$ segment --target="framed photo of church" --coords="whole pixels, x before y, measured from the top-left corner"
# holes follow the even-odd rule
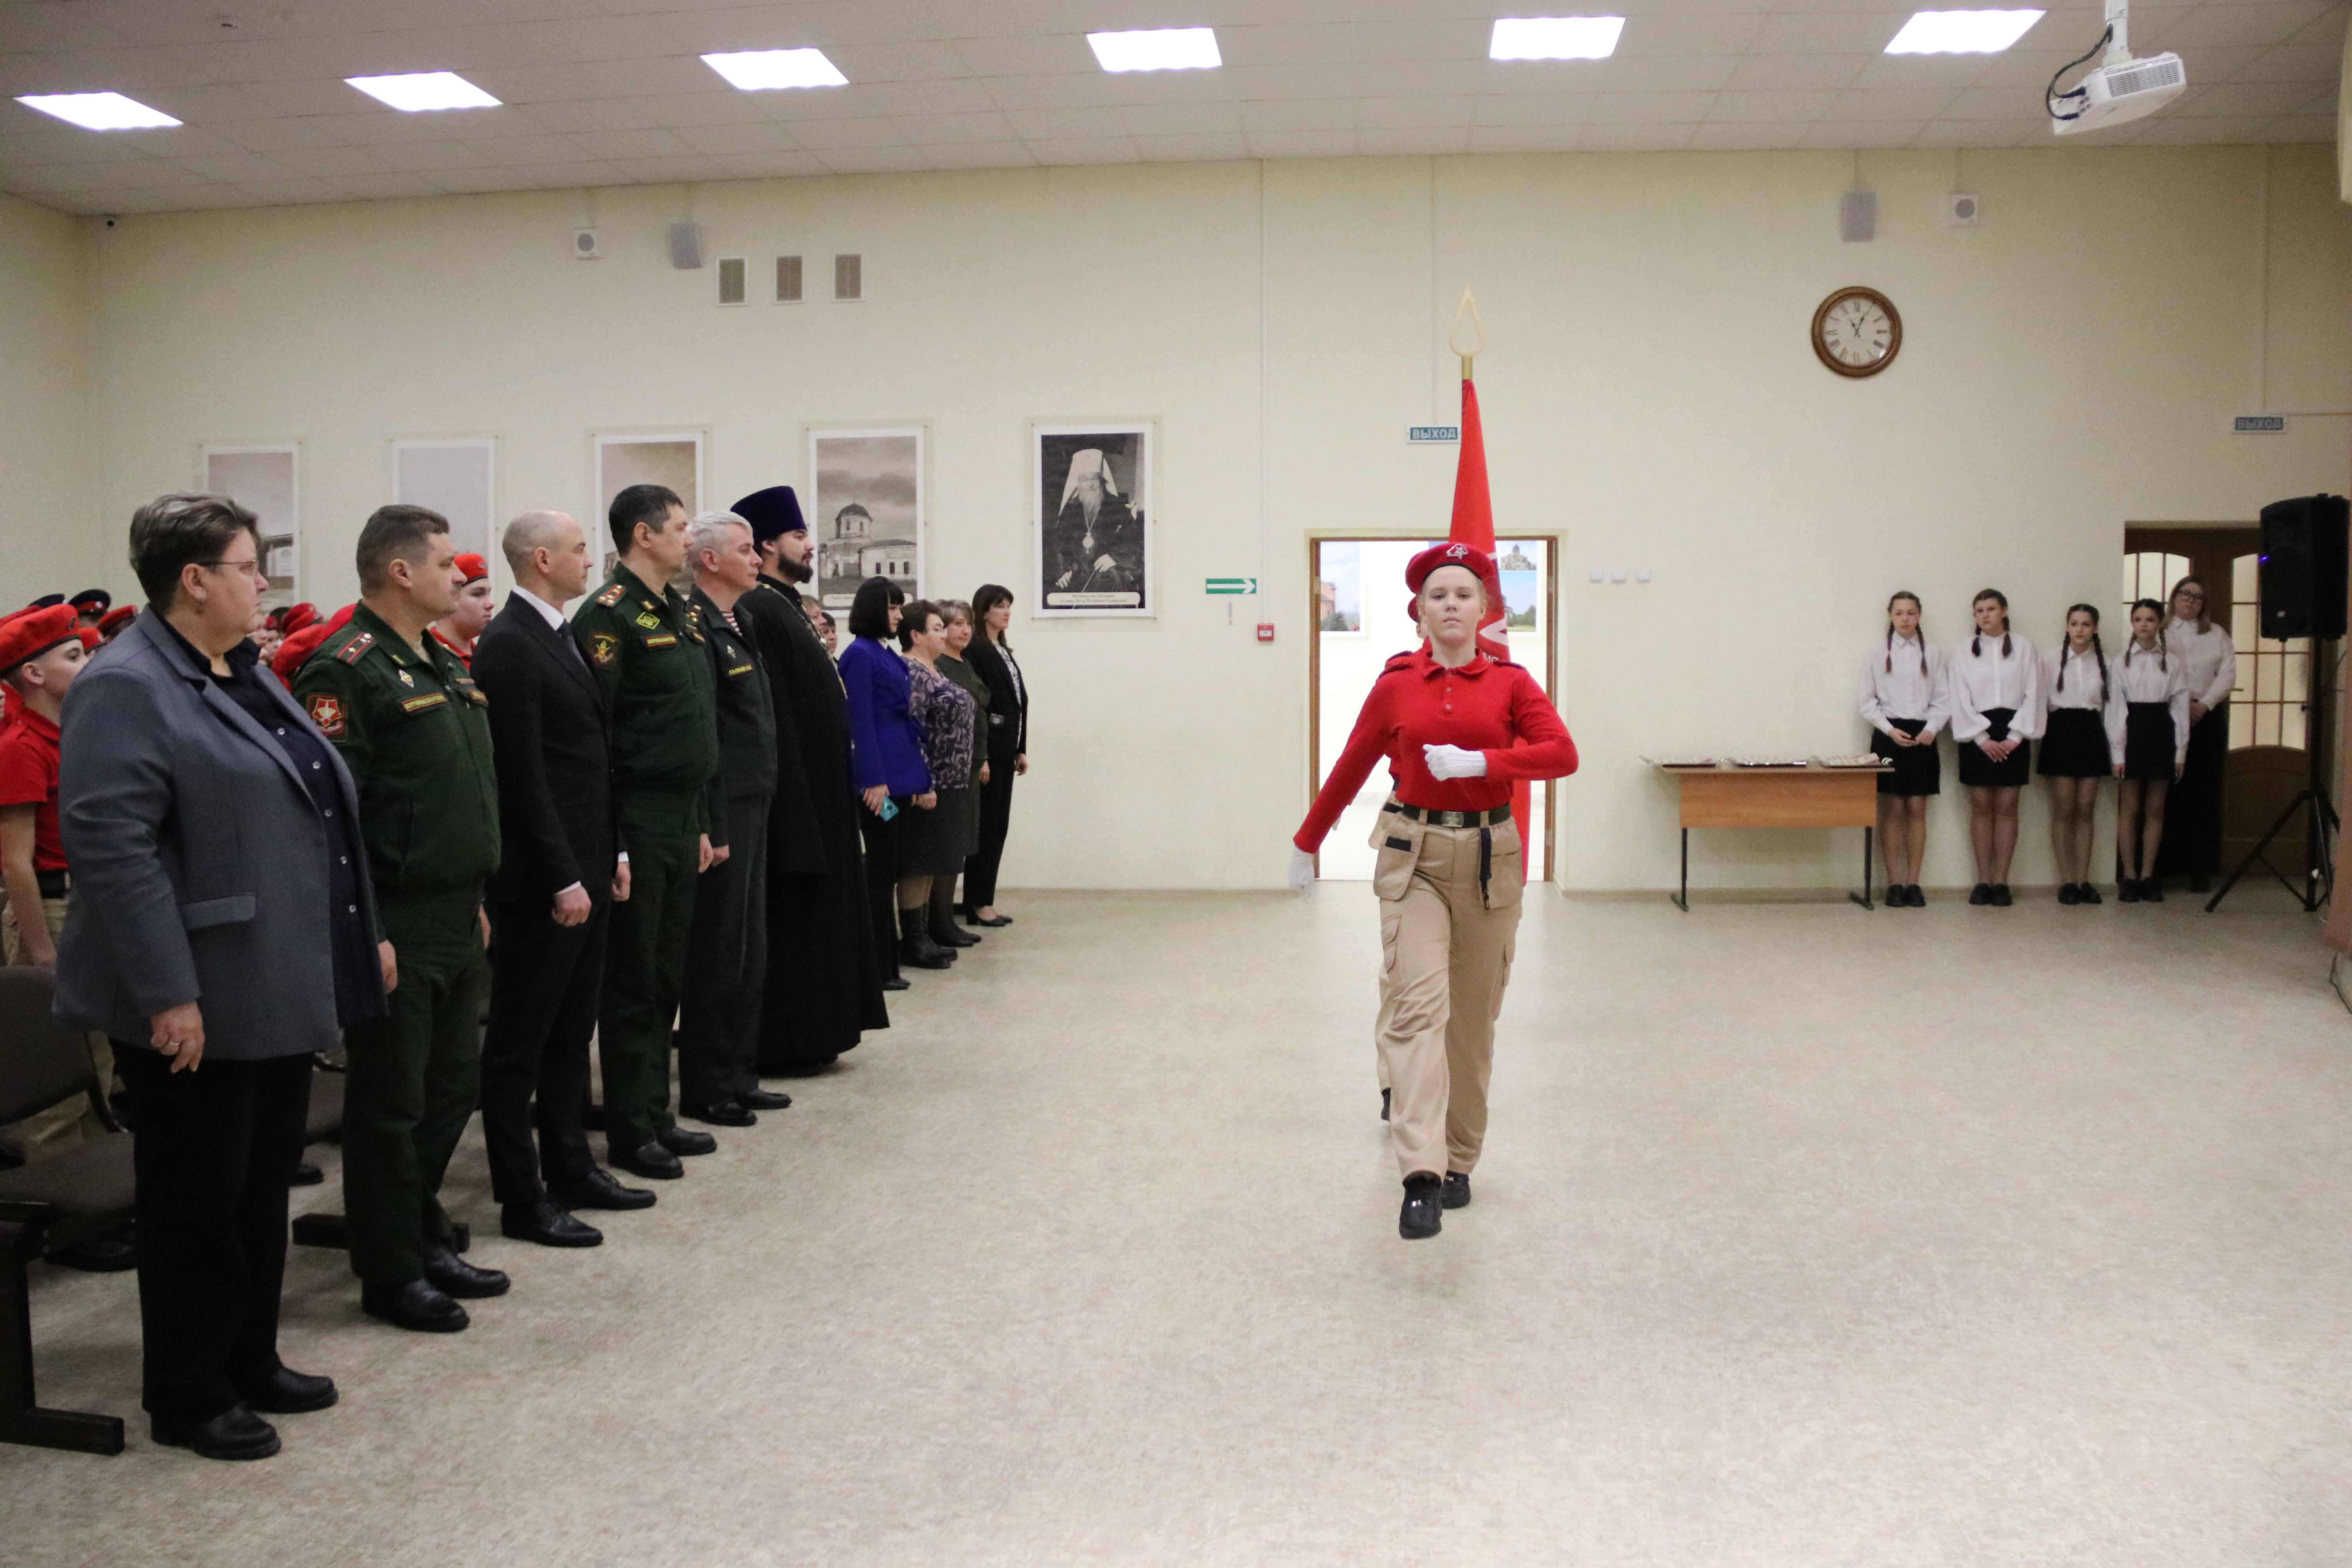
[[[827,610],[846,611],[862,582],[878,575],[891,580],[910,600],[921,596],[926,494],[923,426],[858,429],[812,429],[809,433],[809,503],[806,513],[817,542],[817,594]]]
[[[1033,499],[1037,579],[1031,614],[1041,617],[1150,616],[1156,615],[1152,566],[1152,426],[1149,424],[1055,425],[1033,424]]]

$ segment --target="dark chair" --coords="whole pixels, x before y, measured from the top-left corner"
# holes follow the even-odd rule
[[[132,1218],[135,1193],[131,1138],[115,1124],[84,1040],[52,1017],[53,973],[39,967],[0,967],[0,1123],[12,1122],[84,1094],[112,1134],[65,1154],[0,1173],[0,1441],[106,1455],[119,1454],[124,1447],[124,1425],[119,1417],[42,1408],[36,1404],[27,1270],[32,1258],[66,1248]]]

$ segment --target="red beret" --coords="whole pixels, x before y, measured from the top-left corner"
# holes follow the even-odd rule
[[[101,633],[110,633],[128,624],[136,617],[138,611],[135,605],[125,605],[116,606],[106,613],[100,621],[99,628]]]
[[[1502,598],[1499,577],[1492,556],[1466,544],[1448,542],[1431,546],[1412,556],[1406,568],[1405,578],[1409,590],[1417,595],[1433,571],[1444,566],[1465,566],[1479,578],[1493,601],[1499,604]]]
[[[270,666],[273,673],[290,687],[291,680],[306,660],[332,634],[326,626],[313,624],[288,635],[273,653]]]
[[[340,629],[352,620],[356,607],[356,603],[342,606],[328,618],[326,625],[329,635]]]
[[[9,673],[26,661],[67,641],[79,640],[78,613],[72,605],[63,604],[21,613],[0,624],[0,674]]]
[[[278,616],[277,623],[280,632],[289,637],[319,621],[319,613],[314,605],[303,601],[286,607]]]
[[[488,564],[483,555],[466,552],[456,556],[456,563],[463,574],[465,582],[468,584],[487,578],[488,574]]]

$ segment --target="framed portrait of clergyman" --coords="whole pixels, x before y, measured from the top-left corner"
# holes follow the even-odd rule
[[[1152,426],[1146,424],[1053,425],[1033,425],[1033,473],[1037,581],[1032,614],[1040,616],[1149,616],[1156,614],[1152,568]]]

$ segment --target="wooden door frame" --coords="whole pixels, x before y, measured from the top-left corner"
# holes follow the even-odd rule
[[[1307,741],[1306,798],[1310,806],[1320,785],[1320,637],[1319,547],[1328,542],[1388,542],[1432,540],[1428,531],[1308,531],[1306,542],[1308,642]],[[1497,543],[1509,540],[1544,541],[1548,545],[1545,619],[1547,634],[1542,686],[1547,698],[1557,710],[1560,631],[1559,607],[1563,533],[1547,529],[1497,531]],[[1556,875],[1556,826],[1559,815],[1558,779],[1547,792],[1545,820],[1542,825],[1543,881],[1551,882]]]

